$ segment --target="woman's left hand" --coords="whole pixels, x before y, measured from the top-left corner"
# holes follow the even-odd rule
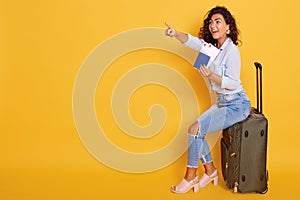
[[[208,77],[209,79],[209,77],[212,73],[212,71],[208,68],[205,66],[200,66],[200,68],[198,70],[201,75],[205,77]]]

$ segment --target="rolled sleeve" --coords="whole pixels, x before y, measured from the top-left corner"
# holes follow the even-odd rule
[[[199,39],[198,37],[193,36],[188,33],[187,32],[188,38],[188,40],[184,43],[183,44],[188,47],[197,51],[200,51],[201,47],[204,42],[203,39]]]

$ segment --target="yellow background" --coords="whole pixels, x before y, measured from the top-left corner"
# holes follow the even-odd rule
[[[1,1],[0,10],[0,123],[0,199],[197,199],[201,198],[246,199],[277,199],[299,196],[296,185],[300,176],[299,141],[299,109],[300,96],[298,92],[300,87],[298,63],[300,26],[298,18],[299,2],[295,0],[275,1],[254,0],[250,1],[204,1],[188,0],[179,2],[155,0],[149,1],[126,0],[97,1],[56,1],[15,1]],[[241,32],[243,44],[240,48],[242,59],[242,82],[254,106],[255,104],[255,83],[253,61],[260,61],[264,68],[264,112],[269,120],[268,161],[269,178],[269,190],[266,195],[250,194],[234,194],[226,189],[222,180],[217,188],[210,185],[197,194],[175,195],[169,192],[169,187],[179,181],[183,176],[186,156],[185,154],[170,166],[155,172],[140,174],[123,173],[107,167],[92,157],[84,147],[79,138],[73,121],[72,104],[72,95],[75,79],[82,62],[95,47],[107,38],[124,31],[142,27],[164,27],[164,21],[168,22],[180,30],[196,34],[206,12],[216,5],[226,5],[236,18]],[[212,149],[216,164],[220,170],[219,151],[219,143]],[[206,92],[197,95],[201,104],[207,106],[209,102]],[[137,57],[143,62],[141,56],[130,56],[121,62],[134,65]],[[140,119],[139,108],[132,107],[132,112],[135,119]],[[197,86],[197,81],[202,80],[191,73],[191,83]],[[173,54],[174,60],[167,64],[176,66],[181,62]],[[169,141],[169,137],[161,137],[158,147]],[[137,93],[134,99],[143,101],[147,98]],[[138,146],[129,146],[137,151],[146,150]],[[151,95],[157,88],[146,88]],[[117,144],[125,148],[130,141]],[[146,54],[154,57],[157,52]],[[148,119],[143,119],[139,123],[145,123]],[[167,55],[162,60],[169,60]],[[169,106],[177,106],[175,102]],[[149,151],[156,146],[150,146]],[[117,142],[116,138],[111,139]]]

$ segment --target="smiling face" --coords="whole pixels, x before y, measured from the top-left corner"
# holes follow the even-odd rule
[[[209,30],[212,35],[213,38],[218,41],[218,48],[220,48],[227,38],[228,37],[226,32],[229,30],[229,25],[227,24],[226,23],[224,18],[223,15],[219,14],[214,14],[211,18],[209,22]]]

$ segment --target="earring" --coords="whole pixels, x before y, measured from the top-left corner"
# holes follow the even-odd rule
[[[230,34],[230,30],[228,29],[226,32],[226,34],[230,35],[228,34]]]

